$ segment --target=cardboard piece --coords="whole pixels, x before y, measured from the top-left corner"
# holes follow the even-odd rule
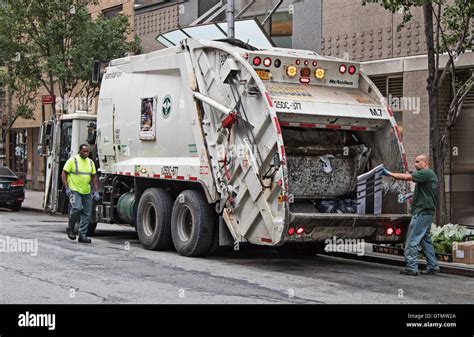
[[[382,174],[384,166],[381,164],[370,171],[363,174],[357,177],[357,204],[358,202],[357,213],[360,214],[373,214],[377,215],[381,214],[382,210]]]
[[[468,241],[466,242],[457,242],[453,243],[453,262],[457,263],[474,264],[474,241]]]

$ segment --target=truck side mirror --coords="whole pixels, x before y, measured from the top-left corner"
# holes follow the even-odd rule
[[[102,80],[103,75],[105,72],[105,70],[107,63],[99,60],[94,60],[93,65],[92,77],[91,82],[95,84],[100,84]]]
[[[87,126],[87,143],[91,145],[96,144],[97,132],[96,122],[89,122]]]
[[[48,156],[52,146],[53,130],[53,123],[50,121],[44,121],[40,128],[38,144],[38,152],[40,156]]]
[[[52,149],[53,137],[54,126],[52,122],[48,122],[46,125],[45,136],[45,146],[50,150]]]

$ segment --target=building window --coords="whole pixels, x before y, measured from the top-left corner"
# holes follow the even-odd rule
[[[123,13],[123,5],[119,5],[119,6],[112,7],[107,9],[104,9],[102,12],[105,18],[107,19],[111,19]]]
[[[10,155],[9,162],[7,166],[15,172],[21,179],[25,180],[27,172],[27,156],[28,158],[27,149],[27,142],[28,132],[25,128],[21,130],[10,130]]]
[[[154,5],[162,4],[167,3],[172,1],[170,0],[135,0],[134,8],[136,9],[140,9],[146,7]]]
[[[292,46],[292,34],[293,36],[292,28],[293,20],[292,15],[287,12],[281,12],[279,13],[275,13],[271,18],[270,31],[270,35],[276,45],[280,47],[291,48]]]
[[[273,15],[269,18],[263,27],[277,47],[292,48],[292,40],[293,32],[292,28],[293,24],[293,16],[288,9],[292,2],[288,0],[284,0]],[[256,18],[261,23],[274,8],[278,1],[276,0],[268,0],[264,1],[257,1],[248,8],[243,17],[248,18]],[[236,5],[236,12],[238,12],[245,7],[245,5],[249,3],[248,1],[238,1]]]

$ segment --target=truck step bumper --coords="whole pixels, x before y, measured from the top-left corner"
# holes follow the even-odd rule
[[[294,228],[292,236],[287,230],[284,241],[289,242],[300,242],[322,241],[336,237],[338,239],[363,239],[368,242],[379,243],[395,243],[404,241],[411,217],[409,214],[386,214],[378,215],[338,214],[316,213],[291,213],[289,229]]]

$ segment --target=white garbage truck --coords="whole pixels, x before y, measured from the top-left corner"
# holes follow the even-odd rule
[[[102,78],[97,113],[97,150],[100,178],[104,188],[101,203],[95,208],[98,222],[131,224],[136,228],[140,242],[146,249],[157,250],[175,249],[184,256],[206,256],[217,246],[245,243],[270,246],[300,245],[314,247],[328,239],[360,239],[376,243],[395,243],[403,241],[410,220],[406,202],[400,202],[399,195],[407,192],[408,186],[383,178],[382,183],[364,196],[366,204],[373,204],[375,191],[381,196],[381,212],[375,212],[369,206],[366,212],[356,212],[360,197],[356,178],[383,163],[390,171],[404,172],[409,170],[400,134],[392,113],[378,89],[361,70],[359,63],[319,55],[311,51],[277,48],[258,49],[236,39],[209,41],[184,38],[174,46],[147,54],[127,57],[111,61]]]

